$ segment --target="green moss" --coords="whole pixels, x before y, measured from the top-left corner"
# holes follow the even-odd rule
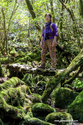
[[[12,55],[13,56],[17,55],[17,52],[16,52],[14,47],[12,51],[10,51],[11,56]]]
[[[23,106],[25,99],[25,94],[27,93],[31,94],[30,93],[28,90],[27,86],[25,85],[21,85],[23,86],[20,86],[16,88],[10,88],[7,90],[2,91],[1,93],[3,97],[6,101],[8,104],[15,106]]]
[[[26,114],[26,113],[24,109],[22,108],[17,106],[16,108],[13,104],[12,106],[11,103],[9,104],[6,102],[2,95],[0,95],[0,118],[2,118],[2,119],[7,116],[11,117],[9,118],[18,119],[25,119],[25,117],[27,114],[27,117],[31,117],[29,115],[31,114],[28,113]],[[17,100],[12,99],[14,100],[12,100],[13,102],[12,103]],[[19,98],[18,102],[19,102],[20,103],[22,102],[20,102],[19,101],[21,100]],[[17,97],[16,96],[16,98],[17,98]],[[22,97],[21,96],[21,98],[22,98]]]
[[[35,80],[33,78],[33,74],[26,73],[23,78],[22,81],[24,81],[27,85],[33,87],[31,86],[35,86],[35,84],[33,80]]]
[[[55,98],[55,107],[62,108],[67,108],[73,101],[78,94],[78,92],[75,92],[71,90],[70,89],[65,87],[65,88],[62,87],[54,91],[53,92],[52,97]]]
[[[33,117],[34,118],[30,118],[26,120],[21,122],[19,125],[55,125],[41,120],[37,118]]]
[[[36,52],[31,52],[27,53],[27,51],[23,57],[18,59],[17,62],[23,61],[23,62],[27,61],[27,60],[31,62],[34,61],[40,61],[41,59],[41,54],[40,54]],[[38,55],[39,55],[39,56],[38,57]]]
[[[73,124],[73,120],[72,116],[68,113],[64,112],[53,112],[55,113],[51,113],[46,116],[45,121],[48,122],[59,125],[72,125]],[[67,120],[71,122],[69,122],[65,121]],[[64,122],[62,121],[60,120],[64,120]],[[58,120],[58,121],[57,122],[57,120]]]
[[[30,74],[29,73],[25,74],[22,80],[23,81],[28,85],[33,93],[35,93],[35,92],[42,95],[43,91],[45,88],[46,82],[46,78],[45,77],[41,75],[36,75],[38,76],[34,77],[34,74]],[[35,84],[36,84],[36,85],[35,86]]]
[[[31,94],[31,92],[28,86],[26,85],[25,84],[25,83],[16,77],[11,78],[9,81],[8,79],[6,83],[5,81],[2,85],[1,83],[1,89],[2,91],[0,93],[0,118],[2,119],[6,117],[6,116],[14,119],[18,119],[22,120],[26,118],[30,118],[31,116],[31,107],[32,103],[26,96],[27,94]]]
[[[30,98],[29,98],[33,103],[42,102],[41,99],[41,95],[37,94],[31,94]]]
[[[73,89],[79,89],[83,90],[83,82],[82,80],[81,82],[79,78],[77,78],[73,81],[72,85]]]
[[[18,50],[17,53],[19,57],[22,57],[26,54],[22,51]]]
[[[11,88],[16,87],[21,85],[25,85],[25,83],[17,77],[13,77],[11,78],[3,83],[4,84],[0,84],[0,90],[8,89]],[[31,94],[31,92],[28,86],[23,87],[19,88],[25,90],[25,88],[27,88],[26,91]]]
[[[83,91],[79,93],[79,94],[75,99],[69,106],[67,110],[67,112],[71,114],[73,118],[74,119],[79,121],[77,122],[82,122],[83,124]]]
[[[41,80],[41,82],[40,80],[37,84],[37,93],[41,95],[42,95],[46,85],[46,82]]]
[[[39,116],[44,117],[48,114],[52,112],[55,112],[55,109],[48,105],[43,103],[35,103],[37,104],[33,105],[32,110],[34,118],[35,117],[41,117]]]
[[[34,82],[36,83],[40,81],[46,81],[45,77],[42,75],[36,75],[38,76],[34,77]]]
[[[5,75],[5,74],[2,68],[1,63],[0,64],[0,77],[4,77]]]

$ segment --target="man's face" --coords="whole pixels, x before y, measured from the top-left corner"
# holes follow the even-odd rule
[[[46,15],[45,19],[47,23],[50,21],[50,16],[48,15]]]

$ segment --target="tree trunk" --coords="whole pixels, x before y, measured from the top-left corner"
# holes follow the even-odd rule
[[[61,38],[62,44],[64,42],[63,35],[62,27],[63,25],[63,13],[64,7],[62,3],[62,7],[60,20],[60,30]]]
[[[79,0],[80,10],[80,14],[82,17],[83,19],[83,0]]]
[[[36,15],[30,2],[30,0],[25,0],[30,13],[31,14],[33,19],[36,18]],[[35,25],[38,30],[42,30],[41,29],[37,21],[36,21]]]
[[[3,18],[3,22],[4,34],[4,47],[5,45],[4,49],[6,46],[6,55],[7,53],[7,42],[8,44],[7,37],[7,33],[6,26],[6,22],[4,10],[3,8],[1,9]]]
[[[74,22],[74,28],[73,26],[74,32],[74,37],[76,37],[78,42],[78,46],[81,48],[80,42],[79,35],[80,34],[79,29],[76,23],[76,19],[74,13],[72,9],[71,10],[66,6],[62,0],[59,0],[64,7],[69,13],[73,22]]]
[[[57,73],[54,77],[50,78],[46,86],[42,96],[42,101],[45,103],[53,90],[54,88],[55,90],[55,88],[62,80],[66,80],[65,79],[72,71],[77,70],[79,71],[79,68],[80,70],[83,64],[83,49],[81,49],[80,53],[72,60],[70,64],[63,72],[59,73]],[[74,77],[71,79],[73,80],[76,78]]]
[[[55,19],[53,6],[53,0],[50,1],[51,8],[51,12],[53,15],[53,19],[52,20],[55,24]]]

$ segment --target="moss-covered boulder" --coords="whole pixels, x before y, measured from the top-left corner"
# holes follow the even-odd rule
[[[32,103],[26,96],[27,94],[31,94],[31,92],[28,86],[22,81],[16,77],[14,77],[1,84],[0,87],[0,91],[1,89],[0,94],[0,117],[2,120],[6,118],[7,117],[9,117],[15,119],[25,119],[26,114],[27,116],[31,115],[26,113],[32,112],[31,111],[31,107]]]
[[[34,93],[33,93],[29,95],[25,95],[34,103],[42,102],[41,97],[41,95]]]
[[[72,116],[68,113],[64,112],[53,112],[55,113],[51,113],[46,116],[45,121],[48,122],[59,125],[73,125],[73,120]]]
[[[28,93],[30,94],[28,90],[26,85],[21,85],[23,86],[20,86],[16,88],[9,88],[8,90],[2,91],[1,92],[2,97],[4,98],[7,103],[13,106],[23,106],[25,100],[25,96],[27,92]]]
[[[75,99],[69,106],[67,110],[67,112],[71,114],[74,120],[78,120],[78,122],[82,122],[83,124],[83,91],[79,93],[79,94]]]
[[[5,90],[11,88],[15,88],[21,85],[26,85],[25,82],[24,82],[17,77],[13,77],[11,78],[3,83],[4,84],[0,84],[0,91],[4,90],[5,88]],[[27,87],[27,91],[31,94],[31,92],[28,86],[26,86],[25,89]],[[22,89],[22,87],[20,88]],[[24,90],[24,86],[23,88]]]
[[[54,91],[52,96],[53,96],[54,99],[55,97],[55,107],[62,108],[66,108],[71,104],[78,94],[78,92],[75,92],[71,90],[70,89],[65,87],[65,88],[62,87]]]
[[[19,123],[19,125],[56,125],[48,122],[46,122],[44,121],[34,117],[32,118],[30,118],[26,120]]]
[[[24,115],[23,117],[24,114],[24,111],[22,109],[18,109],[18,108],[11,105],[7,104],[5,100],[2,96],[1,94],[0,96],[0,118],[2,119],[7,116],[11,117],[9,118],[19,119],[23,119]]]
[[[22,89],[21,90],[21,86],[16,88],[11,88],[7,90],[1,91],[0,96],[0,118],[5,118],[6,116],[10,117],[14,119],[24,119],[24,116],[28,113],[26,112],[31,112],[31,107],[32,103],[30,102],[29,101],[26,97],[25,94],[26,96],[26,91],[25,91]],[[25,88],[24,84],[22,87],[24,86],[24,90]]]
[[[44,117],[50,113],[52,112],[56,112],[54,111],[56,110],[49,105],[42,103],[36,103],[36,104],[32,106],[32,112],[34,117],[38,117],[38,118],[40,117]]]
[[[5,74],[2,68],[1,63],[0,64],[0,77],[4,77],[5,75]]]

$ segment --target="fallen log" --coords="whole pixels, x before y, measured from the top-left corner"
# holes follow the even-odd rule
[[[7,67],[5,68],[9,69],[10,73],[11,71],[15,72],[15,77],[18,73],[22,73],[26,74],[24,73],[37,74],[35,75],[39,74],[37,75],[49,76],[53,76],[57,74],[59,74],[65,70],[66,69],[58,69],[54,70],[46,69],[36,68],[38,67],[35,68],[27,66],[27,64],[21,65],[18,63],[14,63],[16,64],[7,64]],[[69,73],[69,77],[70,77],[76,73],[76,71],[71,71],[73,72]],[[83,72],[79,73],[78,77],[80,78],[83,77]],[[14,74],[13,75],[14,77]]]
[[[58,72],[59,73],[65,70],[63,69],[52,70],[48,69],[42,69],[35,67],[37,68],[33,68],[28,66],[24,64],[25,65],[21,65],[18,63],[14,63],[16,64],[7,64],[7,67],[5,67],[11,71],[19,72],[24,73],[38,74],[45,76],[53,76]]]

